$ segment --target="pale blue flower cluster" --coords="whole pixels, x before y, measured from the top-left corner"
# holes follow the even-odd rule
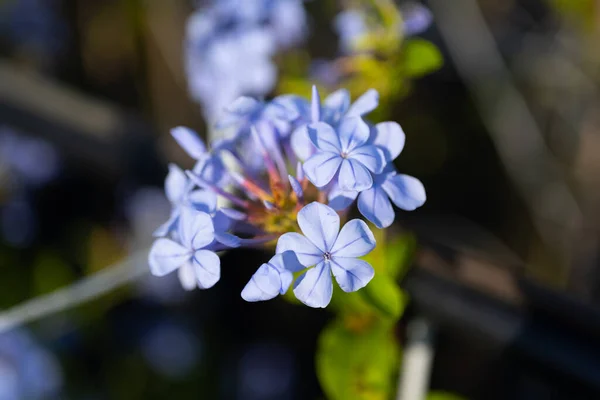
[[[213,122],[220,116],[221,110],[241,95],[264,96],[274,88],[277,78],[277,69],[272,58],[278,51],[292,47],[302,42],[307,35],[307,19],[302,0],[212,0],[204,7],[200,8],[188,18],[185,48],[186,68],[190,93],[202,106],[206,119]]]
[[[263,245],[276,247],[276,255],[260,266],[242,291],[242,297],[248,301],[268,300],[285,293],[292,284],[297,299],[312,307],[325,307],[330,303],[333,289],[333,276],[343,291],[352,292],[361,289],[373,278],[374,269],[359,258],[369,253],[376,245],[373,233],[364,221],[356,218],[341,226],[349,208],[356,200],[361,214],[379,228],[389,227],[396,217],[392,204],[406,210],[413,210],[425,203],[425,190],[418,179],[396,172],[392,162],[403,149],[405,137],[401,128],[395,121],[371,125],[362,118],[378,106],[378,93],[374,90],[367,91],[352,104],[347,90],[338,90],[321,102],[318,90],[314,87],[311,101],[292,95],[280,96],[269,102],[262,102],[242,96],[226,109],[225,116],[216,126],[233,126],[234,136],[215,142],[209,150],[196,133],[187,128],[179,127],[172,130],[173,137],[196,162],[193,169],[185,172],[175,165],[170,166],[165,186],[166,194],[172,204],[172,216],[154,234],[158,237],[150,252],[149,261],[152,274],[162,276],[177,270],[183,286],[187,289],[212,287],[220,279],[221,269],[217,252],[235,247]],[[217,195],[227,201],[231,207],[218,207]],[[294,283],[294,272],[299,274]]]

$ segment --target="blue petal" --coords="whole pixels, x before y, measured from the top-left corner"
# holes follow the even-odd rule
[[[339,89],[328,96],[324,101],[324,108],[320,119],[333,125],[337,124],[342,117],[348,109],[350,104],[350,95],[346,89]]]
[[[330,190],[328,194],[328,205],[335,210],[343,210],[350,206],[356,199],[359,193],[355,191],[345,191],[340,189],[339,185],[333,185]]]
[[[407,211],[411,211],[423,205],[426,200],[426,194],[422,183],[417,179],[411,176],[400,174],[390,176],[382,185],[383,188],[388,195],[391,201],[398,207]]]
[[[366,114],[377,108],[379,100],[379,94],[375,89],[370,89],[358,98],[350,107],[347,112],[346,116],[361,116]]]
[[[227,176],[226,169],[222,161],[217,155],[207,154],[198,160],[193,169],[193,172],[198,176],[202,178],[205,182],[219,186],[223,186],[227,184]]]
[[[371,265],[365,261],[355,258],[334,257],[331,261],[331,268],[336,280],[343,291],[348,292],[354,292],[366,286],[374,276],[374,271]]]
[[[303,191],[302,186],[298,180],[294,177],[290,175],[288,175],[288,179],[291,187],[295,194],[298,199],[302,199],[303,197]]]
[[[329,262],[321,262],[317,265],[310,269],[296,280],[294,287],[294,293],[299,300],[310,307],[319,308],[324,308],[330,303],[332,295],[333,287]]]
[[[340,137],[333,127],[326,123],[322,122],[316,122],[308,125],[308,129],[309,137],[314,146],[323,151],[336,153],[340,153],[341,149]]]
[[[321,101],[319,93],[317,88],[314,84],[312,87],[311,110],[311,119],[313,123],[315,123],[321,120]]]
[[[169,239],[163,238],[159,238],[154,243],[150,251],[148,259],[151,273],[156,276],[163,276],[173,271],[178,268],[191,258],[191,252],[181,245]]]
[[[296,156],[301,160],[306,160],[316,151],[316,147],[315,147],[310,139],[308,130],[308,126],[305,124],[295,129],[291,135],[291,146]]]
[[[179,224],[178,234],[182,244],[189,249],[196,250],[200,249],[211,243],[214,239],[214,226],[211,218],[208,214],[194,210],[188,207],[182,208]]]
[[[298,233],[292,232],[290,233],[286,233],[279,238],[276,249],[276,253],[278,254],[290,251],[294,252],[301,264],[306,267],[312,266],[323,260],[323,252],[320,250],[311,242],[305,237]]]
[[[318,152],[309,158],[303,165],[303,169],[307,178],[317,187],[320,188],[326,186],[331,181],[338,171],[343,160],[339,154],[328,152]]]
[[[403,32],[405,36],[410,36],[419,34],[426,30],[431,24],[433,17],[431,11],[421,4],[417,3],[408,3],[401,7],[400,9],[402,16],[403,24]]]
[[[223,116],[214,126],[218,129],[222,129],[242,122],[252,113],[257,111],[263,105],[258,100],[248,97],[243,96],[238,98],[225,109]]]
[[[215,193],[211,191],[207,190],[194,190],[188,194],[187,199],[191,206],[198,211],[204,212],[210,214],[214,213],[216,209],[217,205],[217,198]]]
[[[338,130],[340,143],[342,152],[349,153],[358,147],[362,146],[369,140],[370,130],[367,124],[359,117],[353,117],[349,118],[345,117],[340,123]]]
[[[371,144],[372,144],[380,148],[384,153],[386,161],[389,162],[393,161],[401,152],[405,144],[405,135],[400,125],[395,122],[384,122],[376,125],[373,130],[372,139]]]
[[[201,289],[206,289],[211,287],[219,281],[220,277],[220,259],[214,252],[206,250],[199,250],[194,253],[192,260],[194,267],[198,284]]]
[[[239,247],[241,244],[241,239],[238,237],[232,234],[225,232],[216,232],[215,235],[215,240],[224,245],[233,248]]]
[[[297,218],[298,224],[303,233],[322,253],[329,252],[336,240],[339,231],[340,223],[340,219],[338,215],[332,208],[317,202],[313,202],[303,207],[298,213]]]
[[[393,222],[395,218],[395,214],[388,196],[380,186],[374,185],[371,189],[361,192],[358,198],[358,208],[362,215],[379,228],[381,229],[390,226]]]
[[[169,200],[172,204],[179,204],[184,197],[188,188],[188,180],[183,170],[174,164],[169,164],[169,172],[165,180],[165,189],[166,195]]]
[[[284,251],[273,256],[269,262],[269,264],[281,272],[286,272],[284,271],[293,272],[298,272],[303,270],[306,268],[300,262],[297,256],[295,251],[289,250],[288,251]]]
[[[372,172],[378,174],[382,172],[386,164],[385,159],[384,152],[376,146],[366,145],[355,149],[355,150],[350,153],[349,157],[360,162],[364,166]]]
[[[178,277],[180,282],[182,286],[185,290],[190,291],[197,287],[197,283],[196,274],[194,268],[194,266],[190,260],[181,266],[178,270]]]
[[[371,174],[367,168],[362,165],[362,163],[352,159],[345,159],[341,165],[338,180],[340,188],[345,191],[362,191],[368,189],[372,186],[373,182]]]
[[[170,130],[171,134],[177,142],[192,158],[197,160],[204,155],[207,151],[206,147],[203,141],[196,132],[186,127],[179,126]]]
[[[168,220],[156,229],[153,233],[153,237],[163,237],[168,235],[172,231],[176,229],[179,217],[179,208],[174,208]]]
[[[361,257],[372,251],[376,244],[376,242],[373,234],[365,222],[359,219],[353,219],[344,225],[340,232],[334,245],[331,250],[331,255],[334,257]]]
[[[241,297],[248,302],[253,302],[269,300],[280,294],[282,284],[279,271],[267,264],[262,264],[254,274],[241,292]]]

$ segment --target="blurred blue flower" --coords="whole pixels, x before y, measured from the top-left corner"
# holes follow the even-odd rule
[[[293,353],[287,347],[274,343],[262,343],[253,345],[246,350],[240,361],[238,370],[237,395],[236,399],[241,400],[282,400],[294,398],[293,388],[295,373],[295,361]]]
[[[414,3],[407,3],[402,5],[400,9],[403,21],[402,30],[405,36],[410,36],[417,35],[428,29],[433,20],[433,16],[430,10],[422,4],[412,2]]]
[[[19,197],[10,199],[6,204],[0,206],[0,226],[3,239],[9,244],[16,247],[26,247],[31,245],[36,236],[38,228],[37,221],[37,217],[35,211],[29,201],[19,196]]]
[[[0,169],[6,169],[10,175],[9,177],[15,185],[35,186],[39,186],[47,183],[57,176],[60,168],[60,161],[58,153],[54,147],[48,142],[43,140],[22,135],[11,129],[3,126],[0,130]]]
[[[277,77],[276,67],[271,58],[277,51],[302,43],[307,33],[305,10],[301,0],[259,0],[255,1],[237,0],[213,0],[206,6],[199,9],[188,18],[186,40],[186,66],[191,96],[202,104],[205,117],[212,123],[219,117],[223,109],[239,96],[245,95],[264,96],[274,88]]]
[[[39,345],[29,333],[21,330],[14,330],[0,334],[0,400],[47,399],[58,395],[62,386],[62,373],[59,363],[51,353]]]
[[[56,0],[14,0],[0,3],[0,30],[16,45],[27,50],[32,50],[44,57],[46,62],[50,62],[65,46],[65,42],[69,36],[66,23],[61,17],[59,10],[60,3]]]
[[[340,44],[341,50],[345,53],[351,53],[356,51],[357,40],[362,36],[368,32],[368,28],[365,19],[364,13],[355,9],[349,9],[341,12],[335,17],[334,24],[335,29],[340,39]]]
[[[151,367],[157,372],[169,378],[182,378],[189,374],[197,364],[201,355],[201,344],[195,334],[182,324],[180,324],[170,321],[164,321],[159,323],[148,331],[141,341],[141,349],[144,356]]]
[[[333,288],[332,284],[331,273],[335,276],[337,282],[345,292],[352,292],[358,290],[367,285],[374,275],[374,270],[368,263],[357,258],[365,255],[373,249],[376,243],[374,237],[365,222],[358,219],[352,220],[345,224],[340,231],[340,219],[338,215],[332,208],[319,203],[313,202],[302,209],[298,214],[298,223],[303,234],[295,233],[286,233],[279,238],[276,253],[282,253],[290,250],[295,252],[301,264],[307,267],[314,266],[298,278],[295,284],[294,293],[299,300],[312,307],[326,307],[330,302]]]

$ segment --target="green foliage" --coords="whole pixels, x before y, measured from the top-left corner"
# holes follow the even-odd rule
[[[406,41],[404,49],[404,72],[407,77],[420,77],[428,74],[440,68],[443,64],[443,58],[437,47],[430,42],[420,39],[413,39]]]
[[[404,310],[406,303],[406,295],[392,278],[384,274],[377,274],[372,280],[364,289],[358,292],[364,301],[380,313],[382,317],[394,320],[398,320],[401,316]]]
[[[330,400],[382,400],[389,399],[391,393],[395,392],[395,384],[400,356],[400,350],[389,323],[381,321],[367,320],[359,327],[346,319],[339,317],[322,332],[319,342],[319,349],[316,362],[318,376],[324,391]]]
[[[440,391],[433,391],[428,394],[426,400],[466,400],[462,397],[451,393]]]

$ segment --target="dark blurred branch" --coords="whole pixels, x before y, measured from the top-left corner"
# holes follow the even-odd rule
[[[431,0],[430,4],[441,32],[459,73],[471,92],[507,171],[526,203],[533,219],[536,229],[544,241],[546,247],[560,256],[559,264],[566,265],[570,264],[572,241],[581,225],[582,217],[579,207],[566,182],[561,167],[550,152],[525,100],[516,87],[477,4],[475,0]]]

